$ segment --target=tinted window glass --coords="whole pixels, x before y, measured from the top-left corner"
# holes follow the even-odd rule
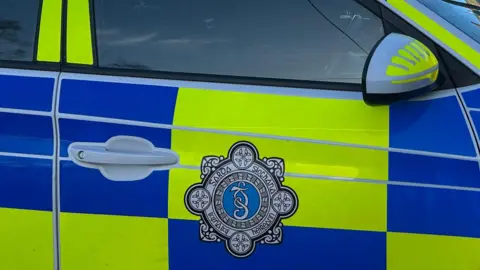
[[[37,28],[39,9],[39,4],[40,0],[0,0],[0,60],[32,61],[34,52],[36,32]]]
[[[95,15],[99,65],[105,67],[142,69],[177,72],[301,80],[360,83],[363,67],[368,53],[372,47],[383,35],[382,23],[376,16],[353,0],[321,0],[310,2],[306,0],[247,0],[241,1],[219,0],[95,0]]]

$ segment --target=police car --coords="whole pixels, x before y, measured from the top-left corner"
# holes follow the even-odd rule
[[[268,269],[467,270],[480,269],[480,179],[479,160],[480,94],[480,5],[478,0],[264,0],[260,1],[202,0],[1,0],[0,13],[0,270],[99,270]]]

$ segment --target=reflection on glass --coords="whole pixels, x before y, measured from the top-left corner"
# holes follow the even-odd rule
[[[34,48],[37,20],[38,16],[39,0],[0,0],[0,60],[32,61]]]
[[[95,0],[95,10],[99,59],[99,64],[105,67],[147,69],[151,70],[237,76],[319,81],[350,82],[359,83],[367,54],[373,46],[383,35],[380,20],[353,0],[321,1],[291,0],[238,1],[224,0]]]
[[[452,24],[457,28],[476,41],[476,42],[480,43],[480,12],[476,10],[452,4],[439,0],[419,0],[420,4],[421,3],[444,19]],[[466,3],[480,7],[480,0],[454,0],[457,2],[462,3]]]

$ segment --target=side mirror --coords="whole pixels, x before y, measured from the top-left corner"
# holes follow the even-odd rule
[[[431,52],[429,48],[419,41],[406,35],[392,33],[383,38],[377,43],[368,57],[363,72],[362,80],[363,100],[369,105],[387,105],[402,100],[406,100],[430,92],[438,87],[437,81],[439,76],[439,65],[436,56]]]

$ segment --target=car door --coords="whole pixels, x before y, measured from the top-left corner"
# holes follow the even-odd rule
[[[480,263],[479,251],[480,241],[478,205],[479,199],[478,189],[479,185],[478,168],[478,149],[476,154],[472,153],[468,155],[476,158],[470,161],[449,159],[449,164],[445,164],[444,168],[436,170],[440,178],[451,179],[449,186],[454,186],[449,190],[417,189],[414,195],[403,193],[402,200],[395,203],[399,214],[391,217],[398,222],[389,222],[387,240],[392,251],[387,258],[389,269],[475,269]],[[470,132],[474,142],[478,147],[478,120],[475,102],[480,82],[478,75],[478,44],[474,42],[466,42],[470,39],[454,26],[440,17],[447,13],[447,18],[455,17],[454,22],[463,20],[469,24],[468,16],[473,16],[469,14],[462,18],[460,14],[467,11],[458,12],[454,5],[440,2],[426,1],[382,1],[382,12],[386,17],[395,18],[401,17],[417,27],[427,37],[435,41],[441,58],[457,90],[457,98],[464,110],[465,123],[474,127]],[[451,164],[455,162],[460,166],[468,165],[463,168],[457,167],[458,171],[453,174],[445,173],[456,167]],[[458,143],[458,139],[452,138],[452,144]],[[404,222],[408,216],[417,217]],[[389,189],[389,207],[391,202],[390,197],[392,193]],[[425,166],[421,162],[417,166]],[[443,97],[442,100],[452,99]],[[460,172],[463,176],[456,176]],[[412,247],[403,249],[399,247]],[[393,192],[393,197],[398,197]],[[442,120],[447,118],[443,115]]]
[[[419,99],[389,106],[371,107],[364,104],[361,93],[361,76],[367,55],[379,39],[391,32],[402,32],[421,40],[438,56],[441,52],[434,43],[393,14],[389,17],[375,1],[244,1],[240,3],[220,1],[97,1],[70,1],[67,10],[66,64],[61,74],[57,106],[59,136],[60,260],[62,269],[245,269],[307,269],[313,267],[333,269],[399,269],[398,258],[411,259],[412,244],[427,246],[434,242],[447,249],[450,242],[440,235],[476,236],[474,203],[478,194],[467,190],[475,186],[479,175],[476,150],[469,125],[443,62],[440,70],[446,79],[440,90]],[[428,266],[429,258],[416,258]],[[469,246],[464,248],[471,254],[477,250]]]
[[[55,207],[53,199],[54,185],[55,130],[53,123],[53,104],[55,91],[59,74],[60,46],[61,5],[55,1],[41,1],[35,0],[19,1],[6,0],[0,2],[0,176],[0,269],[33,269],[50,270],[54,268],[56,248],[55,241]]]

